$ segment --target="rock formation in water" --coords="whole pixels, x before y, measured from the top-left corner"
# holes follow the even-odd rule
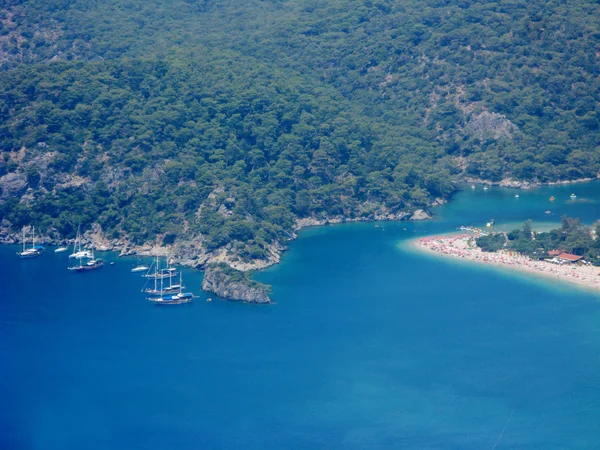
[[[249,272],[243,272],[233,269],[224,263],[206,265],[204,269],[204,277],[202,285],[202,289],[208,292],[212,292],[220,298],[237,301],[242,301],[250,303],[270,303],[269,292],[269,286],[251,280]]]

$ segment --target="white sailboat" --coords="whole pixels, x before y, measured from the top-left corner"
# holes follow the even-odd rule
[[[146,274],[150,275],[149,279],[142,290],[142,292],[152,295],[159,296],[166,294],[172,294],[180,292],[183,287],[180,282],[179,284],[174,284],[173,279],[176,275],[175,268],[168,267],[165,269],[159,269],[159,260],[157,256],[154,266],[155,269],[154,274]],[[154,287],[146,287],[150,279],[154,279]],[[166,278],[170,279],[169,280],[168,286],[166,286]]]
[[[155,269],[154,272],[149,271],[145,274],[141,276],[149,279],[163,279],[170,278],[177,275],[176,268],[170,266],[170,261],[167,257],[167,267],[160,269],[159,266],[159,259],[157,255],[154,265]]]
[[[31,248],[26,248],[26,238],[25,229],[23,229],[23,246],[22,251],[16,253],[22,258],[31,258],[39,256],[43,251],[43,246],[35,246],[35,227],[32,227],[32,244]]]
[[[94,255],[94,250],[92,245],[91,251],[86,251],[86,256],[78,256],[79,261],[79,265],[68,267],[68,270],[75,272],[82,272],[94,270],[101,268],[103,265],[103,261],[100,259],[96,259]],[[88,260],[84,263],[84,259]]]
[[[80,226],[78,226],[77,234],[75,240],[73,249],[73,253],[69,255],[69,258],[75,258],[80,259],[85,258],[89,258],[93,259],[93,254],[88,250],[81,250],[81,242],[82,240],[80,232]]]
[[[163,279],[160,279],[160,283],[161,291],[158,295],[152,295],[146,299],[156,304],[180,304],[187,303],[191,302],[193,298],[193,294],[188,292],[189,293],[183,292],[182,279],[182,274],[180,271],[180,278],[178,287],[178,291],[175,293],[168,294],[164,291],[163,286]]]

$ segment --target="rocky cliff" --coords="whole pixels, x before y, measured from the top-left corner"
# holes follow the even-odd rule
[[[231,300],[252,303],[270,303],[269,292],[269,286],[251,280],[248,273],[235,270],[223,263],[219,264],[210,264],[205,267],[202,287],[203,291],[212,292],[221,298]]]

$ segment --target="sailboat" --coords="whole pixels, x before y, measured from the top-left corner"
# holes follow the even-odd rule
[[[157,255],[156,260],[154,267],[155,267],[155,270],[153,273],[149,271],[149,272],[141,276],[150,279],[158,279],[156,280],[170,278],[177,275],[176,269],[174,267],[170,267],[169,263],[169,259],[167,259],[167,267],[160,269],[159,266],[159,260]]]
[[[31,258],[39,256],[43,252],[44,248],[41,246],[35,246],[35,227],[32,227],[32,244],[31,248],[26,248],[26,238],[25,229],[23,229],[23,247],[22,251],[16,253],[22,258]]]
[[[160,284],[161,290],[157,296],[153,296],[147,297],[147,301],[148,300],[156,304],[181,304],[191,302],[193,298],[193,293],[184,293],[182,283],[182,275],[180,271],[179,289],[177,293],[168,294],[164,292],[163,285],[163,279],[160,280]]]
[[[144,287],[141,292],[147,293],[151,295],[160,296],[164,294],[174,294],[180,292],[183,287],[180,282],[179,284],[173,284],[173,278],[175,274],[172,270],[170,273],[173,274],[167,278],[169,278],[169,287],[165,286],[165,281],[166,277],[160,277],[159,273],[158,262],[158,256],[155,266],[155,273],[152,279],[154,280],[154,286],[148,287]],[[149,279],[145,284],[148,284]]]
[[[93,259],[93,254],[88,250],[81,250],[81,244],[82,238],[80,232],[80,226],[79,224],[76,237],[73,249],[73,253],[69,255],[69,258],[76,258],[80,259],[85,258],[89,258]]]
[[[79,251],[75,253],[79,260],[79,265],[68,267],[68,270],[75,272],[82,272],[94,270],[101,268],[103,265],[103,260],[95,258],[93,246],[90,250],[81,251],[80,243],[79,245]],[[87,260],[84,263],[84,259]]]

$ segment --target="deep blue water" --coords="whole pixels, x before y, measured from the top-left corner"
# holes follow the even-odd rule
[[[140,277],[129,272],[134,260],[115,259],[116,264],[91,273],[66,273],[67,255],[48,252],[37,260],[18,260],[15,247],[1,246],[0,349],[0,449],[192,449],[215,448],[273,449],[376,448],[505,449],[600,448],[600,296],[568,286],[425,256],[403,249],[402,241],[427,234],[451,231],[461,224],[482,225],[493,217],[504,226],[531,218],[537,223],[558,220],[563,212],[591,223],[600,217],[600,182],[518,192],[496,188],[462,192],[449,204],[437,209],[436,221],[410,223],[353,224],[304,230],[278,265],[258,275],[258,279],[272,284],[276,305],[260,306],[211,301],[199,289],[201,273],[186,270],[186,284],[200,296],[192,305],[161,307],[147,303],[140,292]],[[572,191],[579,196],[574,203],[567,198]]]

